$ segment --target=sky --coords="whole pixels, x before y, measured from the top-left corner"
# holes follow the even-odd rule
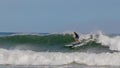
[[[120,33],[119,28],[120,30],[120,0],[0,0],[0,32],[37,32],[44,33],[51,32],[49,33],[55,32],[74,31],[84,33],[94,32],[95,31],[100,30],[106,33]]]

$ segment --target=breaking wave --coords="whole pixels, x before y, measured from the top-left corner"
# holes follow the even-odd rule
[[[16,50],[12,50],[0,49],[0,64],[7,64],[22,65],[61,65],[75,63],[81,64],[92,65],[99,65],[97,66],[105,65],[120,66],[120,59],[119,61],[120,57],[119,58],[120,54],[119,52],[111,53],[99,53],[101,54],[92,53],[76,52],[67,53],[57,52],[40,52],[28,51]]]
[[[66,33],[62,34],[58,34],[42,35],[43,36],[39,35],[18,35],[8,36],[0,37],[0,43],[5,43],[20,44],[27,44],[36,45],[34,44],[43,45],[49,45],[46,47],[53,47],[51,46],[55,45],[59,47],[60,46],[64,46],[65,44],[69,44],[74,41],[72,34],[72,33]],[[84,34],[80,34],[80,38],[79,40],[83,42],[85,41],[87,43],[80,48],[85,47],[89,47],[87,46],[92,47],[96,47],[100,46],[103,47],[107,47],[111,50],[113,50],[120,51],[120,37],[119,35],[115,35],[113,36],[107,35],[102,32],[93,32],[95,33]]]
[[[7,65],[5,64],[20,65],[62,65],[75,63],[79,64],[92,65],[96,65],[100,66],[103,65],[120,66],[120,51],[120,37],[119,35],[115,35],[111,36],[103,33],[101,32],[97,32],[93,33],[85,34],[80,34],[80,39],[78,39],[82,42],[86,42],[86,44],[82,46],[77,48],[78,49],[72,49],[64,46],[65,44],[69,44],[70,43],[74,40],[71,34],[53,34],[40,36],[38,35],[17,35],[0,37],[0,64]],[[9,49],[5,48],[10,46],[10,42],[11,43],[17,46],[13,46],[13,48]],[[44,50],[42,51],[37,51],[33,49],[37,49],[38,47],[38,50],[42,49]],[[9,46],[6,46],[1,47],[3,42],[4,44]],[[110,51],[105,51],[106,49],[105,50],[106,46]],[[96,52],[100,50],[101,52],[98,53]],[[91,52],[90,52],[91,50],[95,50]],[[57,51],[53,51],[54,50],[59,50]],[[44,49],[45,47],[46,49],[45,51]],[[68,50],[68,51],[65,50],[69,49]],[[52,51],[48,51],[51,50],[53,50]],[[114,52],[109,52],[112,51]],[[36,44],[38,45],[35,45]],[[90,49],[91,48],[93,49]],[[102,49],[99,49],[100,48]],[[82,51],[83,50],[85,51]],[[114,50],[116,51],[113,51]]]
[[[81,35],[81,36],[80,40],[84,40],[83,39],[90,41],[95,41],[96,43],[100,43],[102,45],[100,46],[105,46],[109,47],[110,50],[115,50],[120,51],[120,36],[118,35],[114,35],[116,36],[112,35],[114,36],[107,35],[101,32],[96,32],[98,33],[89,34],[83,35],[85,34]]]

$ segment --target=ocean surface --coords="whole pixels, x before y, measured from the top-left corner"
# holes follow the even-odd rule
[[[93,32],[86,34],[78,34],[80,35],[80,39],[78,39],[82,42],[86,42],[87,43],[82,46],[74,48],[70,47],[66,47],[65,45],[70,44],[74,41],[73,37],[71,33],[34,33],[8,32],[0,32],[0,68],[120,68],[120,35],[118,34],[105,34],[101,32]]]

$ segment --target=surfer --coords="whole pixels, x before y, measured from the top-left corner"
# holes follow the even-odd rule
[[[73,36],[74,38],[74,42],[75,44],[79,44],[80,43],[79,38],[79,36],[75,31]]]
[[[71,44],[65,45],[66,46],[74,48],[80,46],[82,46],[80,41],[79,40],[79,35],[75,32],[73,32],[74,43],[73,41]]]

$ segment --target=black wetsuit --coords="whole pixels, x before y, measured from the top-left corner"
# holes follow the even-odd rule
[[[79,36],[76,32],[75,34],[75,38],[78,39],[79,39]]]

